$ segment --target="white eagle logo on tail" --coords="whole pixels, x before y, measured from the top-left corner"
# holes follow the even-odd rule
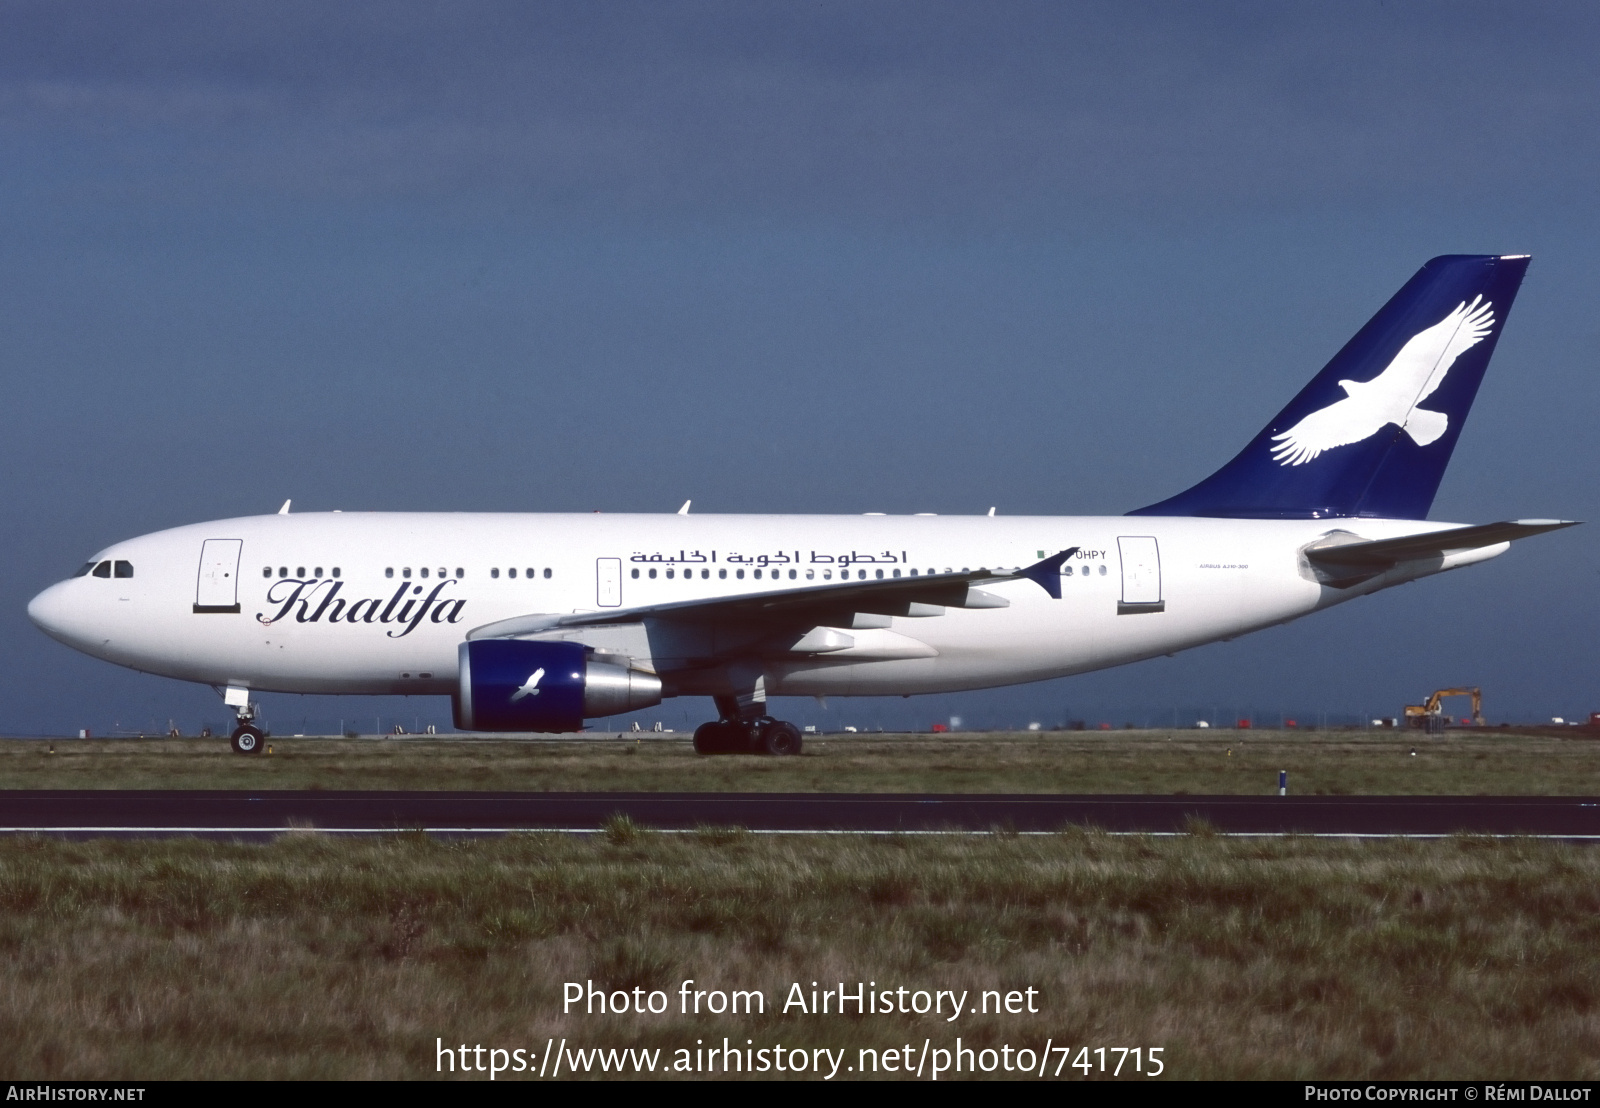
[[[1287,430],[1274,436],[1273,458],[1281,465],[1302,465],[1327,450],[1365,440],[1389,424],[1398,425],[1421,447],[1440,439],[1449,426],[1446,414],[1415,407],[1437,389],[1458,357],[1490,334],[1495,323],[1491,304],[1478,295],[1471,304],[1462,303],[1438,323],[1416,334],[1402,347],[1382,373],[1367,382],[1340,380],[1346,398],[1312,413]]]

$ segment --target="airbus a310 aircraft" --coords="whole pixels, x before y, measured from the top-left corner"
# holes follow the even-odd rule
[[[1230,463],[1186,492],[1120,517],[1020,517],[688,515],[489,514],[281,513],[179,527],[112,545],[30,602],[29,617],[51,637],[88,654],[132,669],[215,686],[239,718],[231,741],[240,754],[260,751],[256,692],[450,695],[462,731],[570,733],[590,719],[645,708],[670,697],[712,696],[719,716],[695,731],[697,751],[799,753],[801,732],[767,711],[772,696],[885,696],[965,690],[1044,680],[1138,661],[1276,625],[1395,585],[1501,555],[1512,540],[1571,524],[1539,519],[1468,526],[1424,521],[1529,260],[1527,256],[1443,256],[1428,262]]]

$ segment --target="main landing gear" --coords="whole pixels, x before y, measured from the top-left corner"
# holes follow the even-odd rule
[[[800,755],[802,748],[802,736],[798,728],[790,722],[773,719],[764,712],[766,702],[764,696],[742,704],[737,697],[720,695],[714,698],[721,718],[702,725],[695,731],[694,748],[697,754],[765,754],[777,756]]]
[[[762,717],[751,721],[718,720],[701,725],[694,734],[694,748],[697,754],[765,754],[779,756],[799,755],[802,750],[802,734],[794,724],[768,717]]]
[[[754,695],[743,697],[716,697],[719,720],[694,728],[694,754],[800,754],[800,729],[789,722],[766,715],[766,694],[762,684],[757,682]]]

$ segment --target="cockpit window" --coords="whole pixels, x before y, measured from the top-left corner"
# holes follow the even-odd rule
[[[72,575],[75,578],[87,575],[96,567],[94,562],[84,563],[84,565]]]
[[[93,576],[100,578],[109,578],[111,575],[111,561],[102,561],[93,568],[92,572]]]
[[[134,570],[131,562],[123,560],[117,560],[114,564],[114,577],[119,578],[132,578],[134,575]]]

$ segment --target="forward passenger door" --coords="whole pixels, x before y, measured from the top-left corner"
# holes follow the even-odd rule
[[[238,569],[242,548],[242,539],[212,539],[204,541],[199,565],[196,597],[193,609],[195,613],[237,613],[241,610],[238,598]]]

